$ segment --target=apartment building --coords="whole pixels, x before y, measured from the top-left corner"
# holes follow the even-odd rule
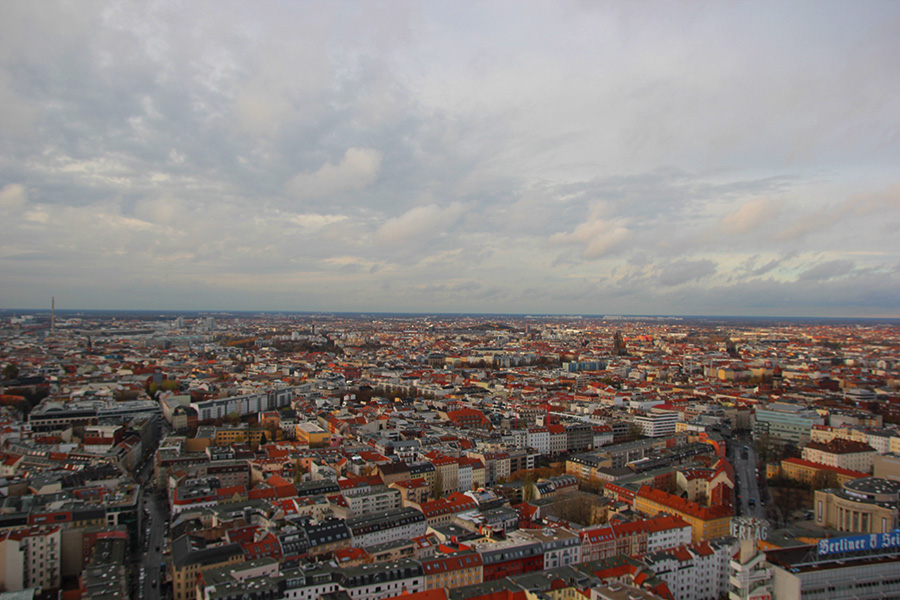
[[[61,529],[55,526],[31,527],[0,531],[0,583],[6,591],[12,592],[35,588],[42,592],[48,592],[58,589],[61,583]]]

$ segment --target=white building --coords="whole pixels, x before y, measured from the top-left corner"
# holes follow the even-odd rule
[[[549,425],[547,428],[549,432],[549,453],[553,455],[561,454],[566,452],[568,438],[566,432],[565,427],[561,425]]]
[[[735,538],[719,538],[646,554],[643,559],[659,578],[666,582],[674,597],[680,600],[717,600],[729,591],[730,560],[739,546]]]
[[[471,464],[465,464],[461,462],[458,465],[458,477],[457,484],[458,490],[464,492],[471,491],[473,488],[473,468]]]
[[[421,536],[425,534],[428,526],[425,516],[417,509],[410,507],[405,507],[383,513],[350,518],[346,522],[352,533],[354,546],[363,548],[375,545]]]
[[[548,454],[550,451],[550,435],[549,430],[545,427],[528,428],[526,446],[533,448],[540,454]]]
[[[692,528],[690,524],[675,516],[664,516],[645,520],[644,524],[648,534],[648,547],[649,552],[690,544],[692,537]]]
[[[567,566],[581,562],[581,543],[578,535],[564,528],[553,529],[546,528],[539,530],[530,530],[519,532],[541,543],[544,557],[544,570],[548,570]]]
[[[595,425],[593,433],[593,447],[596,448],[602,446],[613,444],[614,436],[612,428],[607,425]]]
[[[371,514],[382,514],[388,511],[401,508],[402,502],[400,491],[396,489],[383,486],[374,486],[361,493],[355,493],[351,494],[343,493],[344,498],[353,516],[359,516]]]
[[[662,437],[676,434],[676,424],[678,420],[678,413],[674,411],[656,409],[654,408],[649,413],[635,416],[633,421],[641,430],[642,435],[649,437]]]

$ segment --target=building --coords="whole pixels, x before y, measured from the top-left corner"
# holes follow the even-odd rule
[[[483,579],[481,557],[474,551],[464,551],[451,554],[442,554],[432,558],[420,561],[425,579],[425,586],[426,590],[441,589],[449,589],[482,583]]]
[[[235,543],[220,545],[207,545],[206,541],[202,538],[185,535],[173,541],[172,546],[172,557],[169,576],[172,581],[174,600],[187,600],[196,598],[196,585],[197,577],[206,571],[218,567],[234,565],[244,561],[244,553],[240,545]]]
[[[416,537],[424,535],[427,529],[426,517],[417,509],[410,507],[404,507],[383,513],[350,518],[346,522],[352,533],[354,545],[363,548],[388,542]]]
[[[839,468],[796,458],[783,459],[780,466],[780,474],[786,478],[802,482],[812,486],[817,486],[831,478],[839,485],[860,478],[867,477],[868,473]]]
[[[564,528],[546,528],[538,530],[532,530],[521,532],[541,544],[544,560],[543,569],[547,570],[564,567],[581,562],[581,542],[578,535]]]
[[[676,434],[676,424],[678,420],[678,413],[673,410],[667,410],[652,408],[649,413],[634,415],[634,424],[641,429],[641,434],[647,437],[657,437],[670,436]]]
[[[758,550],[757,545],[758,540],[768,537],[768,522],[750,517],[737,517],[732,521],[731,528],[732,537],[739,539],[740,551],[732,557],[730,565],[730,576],[731,588],[728,596],[730,600],[743,600],[771,598],[772,590],[772,571],[766,563],[766,554]]]
[[[311,448],[327,447],[330,443],[330,433],[314,422],[304,422],[295,424],[295,435],[297,440],[308,445]]]
[[[851,470],[866,473],[871,473],[873,465],[873,459],[876,454],[875,449],[866,443],[836,438],[828,442],[810,442],[803,448],[802,458],[809,461],[837,468]]]
[[[732,512],[730,507],[723,505],[717,505],[706,507],[671,494],[646,486],[641,486],[634,499],[634,507],[636,511],[649,516],[655,516],[661,513],[665,513],[677,516],[692,526],[692,538],[693,542],[726,536],[729,531]]]
[[[898,528],[898,508],[900,508],[900,481],[866,477],[846,482],[840,490],[834,488],[816,491],[814,495],[815,519],[818,525],[835,529],[839,531],[867,533],[885,533]]]
[[[35,587],[41,592],[48,592],[58,589],[61,583],[61,532],[59,527],[49,526],[45,527],[30,527],[0,531],[0,583],[5,591],[20,591]]]
[[[587,423],[578,423],[576,424],[570,424],[565,426],[566,436],[566,451],[572,453],[583,452],[589,450],[593,447],[593,427]],[[611,430],[610,431],[610,442],[612,441]]]
[[[548,428],[544,427],[534,427],[528,429],[527,432],[526,445],[540,454],[550,454],[550,432]]]
[[[714,540],[696,542],[688,545],[646,554],[642,558],[643,562],[662,580],[666,583],[674,598],[681,600],[717,600],[729,592],[730,559],[739,546],[734,538],[722,538]]]
[[[210,399],[190,402],[190,407],[196,411],[199,421],[203,422],[226,418],[230,415],[236,415],[240,417],[269,411],[291,406],[295,393],[300,388],[284,387],[255,393],[222,398]]]
[[[772,403],[765,406],[757,406],[756,411],[756,428],[757,434],[766,434],[779,441],[792,443],[799,446],[805,445],[810,439],[810,433],[813,426],[824,425],[824,419],[816,411],[800,405],[781,403]]]
[[[542,570],[544,566],[544,558],[542,544],[529,537],[520,535],[513,531],[505,540],[487,540],[473,544],[474,548],[482,558],[483,568],[483,580],[487,582],[515,575]]]
[[[900,597],[900,554],[900,534],[895,533],[888,534],[870,535],[823,539],[816,545],[784,548],[766,551],[766,559],[772,570],[772,600],[846,600]]]
[[[344,494],[344,499],[353,516],[358,516],[382,513],[401,508],[402,504],[401,499],[401,492],[396,489],[383,486],[374,486],[358,494]]]

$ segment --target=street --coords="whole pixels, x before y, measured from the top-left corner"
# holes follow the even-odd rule
[[[739,436],[732,439],[728,447],[728,454],[734,468],[737,481],[736,489],[737,495],[735,506],[735,515],[741,515],[765,518],[765,498],[760,498],[757,469],[757,455],[750,436]],[[743,458],[746,452],[747,459]]]
[[[151,458],[146,463],[145,467],[136,475],[142,486],[144,506],[148,512],[144,514],[141,538],[143,542],[140,563],[140,568],[143,574],[138,578],[139,598],[146,600],[160,600],[166,597],[165,591],[167,588],[163,584],[165,573],[160,570],[163,563],[163,554],[166,548],[168,514],[166,502],[158,497],[154,487],[150,485],[153,472],[153,462]]]

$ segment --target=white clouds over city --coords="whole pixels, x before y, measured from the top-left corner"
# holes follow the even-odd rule
[[[891,25],[900,22],[900,5],[891,2],[673,3],[493,2],[489,3],[189,2],[124,3],[101,1],[0,3],[0,281],[0,308],[44,307],[53,294],[61,307],[361,311],[900,316],[900,136],[900,40]]]

